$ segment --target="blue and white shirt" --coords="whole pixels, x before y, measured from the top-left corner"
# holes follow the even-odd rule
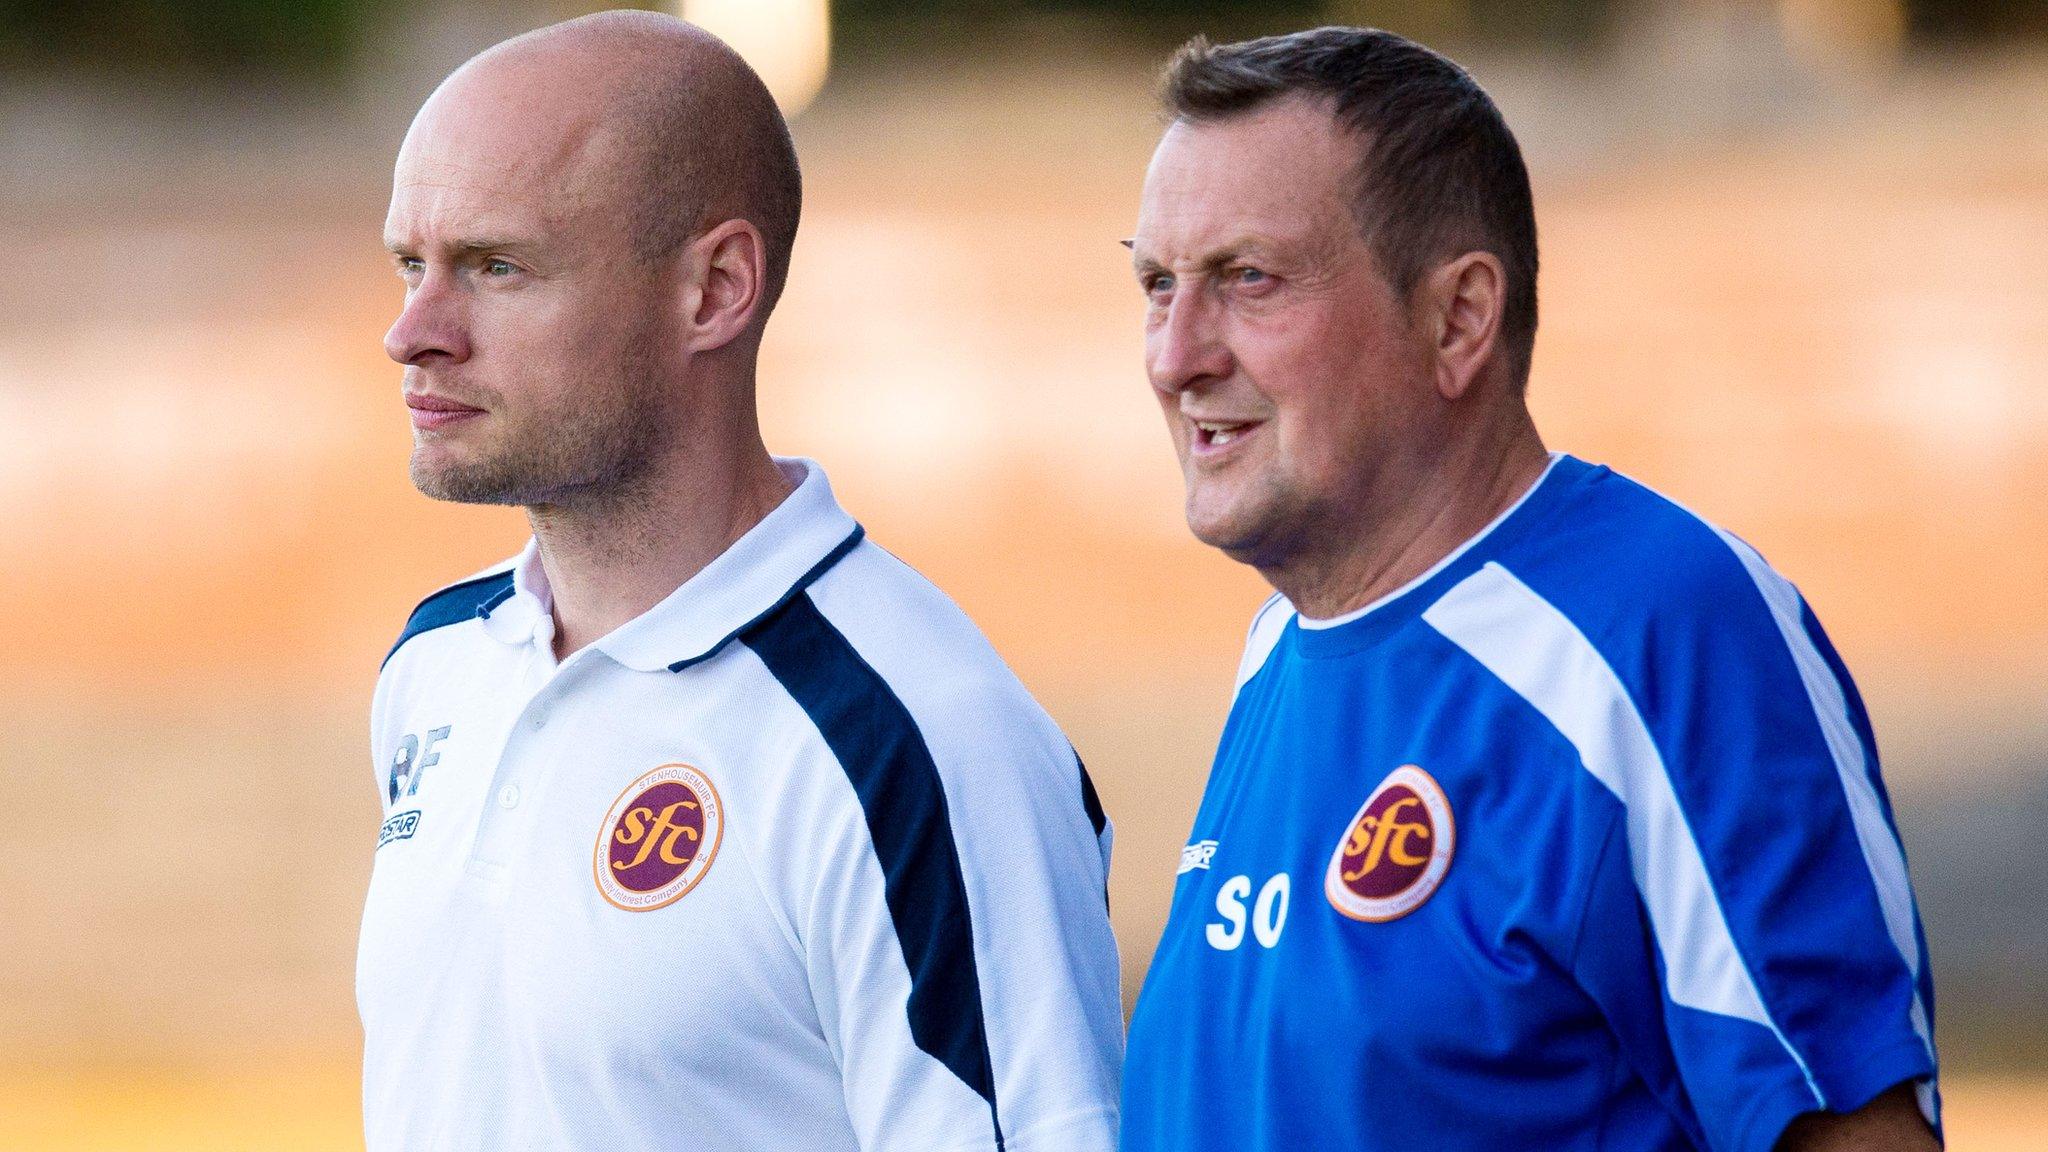
[[[544,1149],[1105,1152],[1114,1146],[1122,1036],[1118,963],[1104,901],[1110,832],[1073,750],[958,608],[913,571],[864,538],[811,462],[780,462],[797,487],[767,518],[655,608],[557,665],[549,588],[534,551],[435,595],[419,607],[382,671],[373,706],[374,771],[385,811],[360,939],[357,992],[365,1034],[365,1127],[371,1151]]]
[[[1404,589],[1339,620],[1308,622],[1275,597],[1254,621],[1235,699],[1177,881],[1171,913],[1130,1027],[1121,1146],[1129,1152],[1698,1149],[1767,1152],[1798,1113],[1855,1109],[1895,1083],[1916,1080],[1929,1122],[1937,1120],[1931,986],[1926,951],[1868,720],[1850,677],[1799,593],[1744,543],[1609,469],[1559,456],[1529,493],[1478,536]]]

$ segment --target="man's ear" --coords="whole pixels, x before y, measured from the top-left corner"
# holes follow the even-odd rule
[[[1418,302],[1425,311],[1426,330],[1434,337],[1436,388],[1446,400],[1456,400],[1465,396],[1493,358],[1506,300],[1506,277],[1500,260],[1490,252],[1473,251],[1452,259],[1430,272],[1418,293]]]
[[[766,244],[758,228],[744,219],[732,219],[714,226],[690,242],[688,254],[689,275],[682,304],[687,351],[708,352],[724,347],[752,327],[763,298],[767,276]]]

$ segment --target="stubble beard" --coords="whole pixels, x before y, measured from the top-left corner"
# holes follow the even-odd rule
[[[499,443],[467,459],[435,460],[423,436],[417,436],[410,466],[411,481],[425,496],[449,502],[534,507],[571,507],[620,503],[644,486],[665,437],[653,359],[645,340],[635,340],[611,371],[591,374],[560,409],[509,416],[501,397],[491,397],[488,419],[505,421],[506,433]]]

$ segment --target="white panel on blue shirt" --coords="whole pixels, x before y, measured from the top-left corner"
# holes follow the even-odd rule
[[[385,813],[360,941],[357,990],[365,1031],[365,1127],[370,1149],[1112,1149],[1122,1042],[1117,958],[1104,901],[1109,833],[1072,749],[956,606],[905,566],[863,538],[813,463],[783,461],[798,489],[739,543],[650,612],[556,666],[547,589],[534,551],[427,600],[388,659],[373,704],[373,753]]]

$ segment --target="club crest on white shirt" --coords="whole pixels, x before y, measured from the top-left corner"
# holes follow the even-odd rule
[[[594,856],[594,875],[599,892],[612,906],[629,911],[647,911],[667,906],[689,892],[705,876],[717,853],[723,830],[722,802],[707,775],[694,767],[680,763],[664,765],[640,776],[621,793],[603,820]]]

